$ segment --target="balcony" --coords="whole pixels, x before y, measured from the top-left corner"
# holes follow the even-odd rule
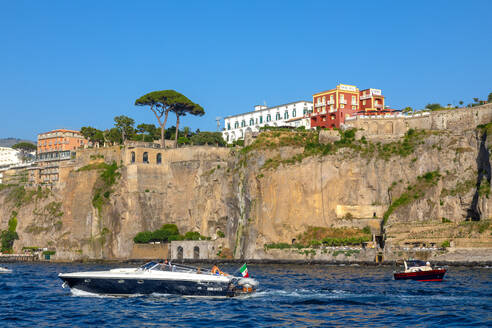
[[[340,99],[340,104],[347,104],[347,101],[344,99]]]
[[[360,96],[360,100],[370,99],[372,96],[371,94],[365,94],[367,95],[362,95]]]
[[[374,107],[377,108],[383,108],[383,105],[381,104],[375,104]]]
[[[356,106],[359,104],[355,101],[352,101],[351,105],[352,103],[352,106]]]
[[[327,105],[333,105],[335,103],[334,100],[329,100],[328,102],[327,100]]]
[[[324,102],[319,102],[317,103],[316,103],[315,107],[321,107],[326,105],[326,103]]]

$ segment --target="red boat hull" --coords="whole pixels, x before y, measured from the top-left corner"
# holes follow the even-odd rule
[[[437,270],[424,271],[412,272],[404,273],[406,272],[396,273],[394,275],[394,279],[397,280],[406,280],[429,281],[442,281],[443,278],[447,270],[443,269],[435,269]]]

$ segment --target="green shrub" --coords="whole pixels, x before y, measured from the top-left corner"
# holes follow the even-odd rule
[[[220,238],[224,238],[225,236],[225,234],[220,230],[217,231],[217,236]]]
[[[3,230],[0,235],[1,247],[1,251],[4,252],[11,252],[15,240],[18,240],[19,238],[18,234],[15,231]]]
[[[199,240],[202,238],[200,238],[201,236],[199,232],[192,231],[188,231],[190,232],[185,233],[185,240]]]
[[[152,237],[152,232],[150,231],[145,231],[143,232],[139,232],[134,238],[134,243],[148,243],[151,241]]]
[[[449,240],[445,240],[441,245],[441,248],[446,248],[450,247],[450,242]]]
[[[445,217],[442,217],[442,223],[450,223],[453,222]]]
[[[371,230],[369,226],[366,226],[362,229],[363,233],[367,234],[371,234]]]

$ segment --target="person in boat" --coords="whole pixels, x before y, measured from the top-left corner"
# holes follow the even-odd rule
[[[211,273],[214,275],[224,275],[224,274],[219,268],[217,265],[218,264],[214,264],[212,268]]]

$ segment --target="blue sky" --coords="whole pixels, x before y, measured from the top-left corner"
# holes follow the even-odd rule
[[[93,126],[102,129],[112,127],[115,115],[131,116],[139,123],[156,123],[151,111],[132,105],[138,97],[153,90],[176,89],[204,107],[206,115],[200,118],[185,117],[180,124],[203,130],[215,130],[215,118],[252,110],[255,104],[277,105],[301,99],[310,100],[313,93],[332,88],[338,83],[354,84],[361,88],[381,88],[388,104],[395,109],[410,106],[419,109],[432,102],[457,104],[461,100],[469,104],[474,96],[484,100],[492,89],[492,1],[185,1],[17,1],[0,0],[0,116],[2,121],[0,137],[17,137],[35,140],[37,133],[57,128],[78,129],[82,126]],[[168,126],[175,124],[175,118],[171,117]]]

